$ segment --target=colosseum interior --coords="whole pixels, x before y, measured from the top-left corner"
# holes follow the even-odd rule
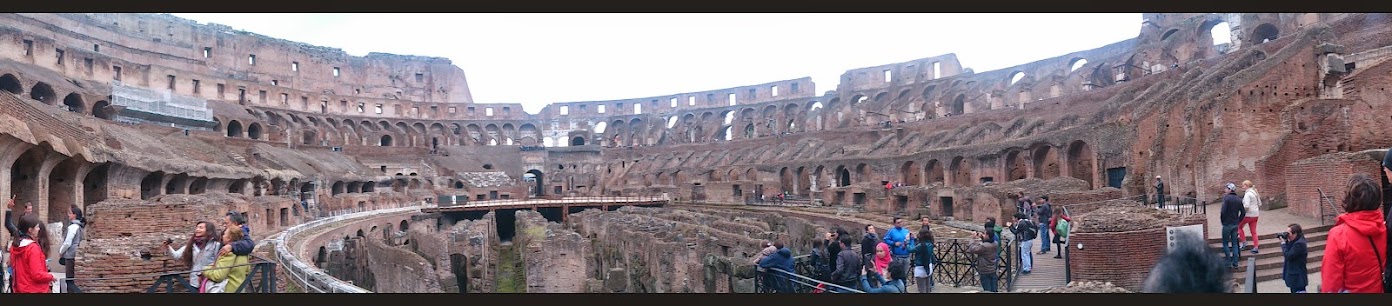
[[[253,261],[273,268],[270,276],[251,274],[247,290],[282,292],[582,293],[757,292],[762,271],[750,262],[768,241],[779,241],[801,259],[834,226],[860,238],[867,223],[886,230],[892,217],[905,216],[915,231],[922,216],[937,235],[938,257],[962,256],[960,248],[987,218],[1012,221],[1018,195],[1045,196],[1078,220],[1065,259],[1035,259],[1036,274],[1011,271],[1020,254],[1004,265],[1003,290],[1067,290],[1067,282],[1111,282],[1117,291],[1135,291],[1165,249],[1167,227],[1195,226],[1216,243],[1217,202],[1225,182],[1255,181],[1267,206],[1263,217],[1307,222],[1312,233],[1326,231],[1335,213],[1324,202],[1339,199],[1351,173],[1381,174],[1378,162],[1392,140],[1388,122],[1392,19],[1386,14],[1144,14],[1139,33],[1131,39],[993,71],[966,70],[952,53],[846,71],[831,88],[818,89],[809,77],[735,87],[606,101],[555,102],[533,115],[517,104],[474,102],[463,70],[446,58],[378,53],[357,57],[334,48],[294,42],[161,14],[6,14],[0,16],[0,197],[28,204],[47,226],[50,254],[56,254],[72,206],[84,209],[86,238],[77,251],[75,285],[82,292],[155,292],[166,278],[193,269],[161,248],[164,240],[184,241],[198,220],[223,224],[227,212],[245,213],[256,248]],[[1266,251],[1231,276],[1237,287],[1280,280],[1280,253]],[[977,292],[980,285],[969,272],[944,268],[933,272],[938,292]],[[1155,209],[1155,176],[1165,182],[1168,207]],[[1231,31],[1231,43],[1213,45],[1214,28]],[[1310,268],[1316,273],[1322,252],[1311,252]]]

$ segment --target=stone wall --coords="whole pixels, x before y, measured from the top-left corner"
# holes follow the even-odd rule
[[[1085,222],[1115,222],[1113,221],[1092,221],[1084,215],[1075,218],[1076,224],[1074,228],[1078,232],[1071,233],[1069,249],[1070,267],[1074,281],[1087,281],[1108,282],[1131,291],[1139,291],[1141,284],[1167,249],[1167,234],[1164,225],[1151,226],[1133,230],[1090,232],[1082,229]],[[1192,215],[1185,217],[1175,217],[1165,222],[1167,226],[1205,225],[1204,215]],[[1083,248],[1077,249],[1080,244]]]
[[[1289,200],[1288,212],[1294,215],[1316,218],[1324,218],[1332,224],[1334,217],[1343,212],[1341,204],[1348,188],[1348,181],[1355,173],[1365,173],[1377,181],[1382,175],[1380,160],[1372,156],[1381,157],[1381,150],[1355,153],[1345,152],[1323,155],[1294,162],[1286,170],[1287,175],[1301,178],[1286,181],[1285,191]],[[1328,200],[1320,199],[1320,189],[1327,196],[1332,198]],[[1257,191],[1264,191],[1260,187]]]
[[[526,210],[518,210],[516,222],[517,232],[513,242],[519,250],[525,266],[527,293],[585,293],[587,289],[587,268],[589,263],[585,257],[591,253],[589,241],[579,234],[566,228],[561,224],[549,222],[537,212]]]
[[[434,265],[436,271],[420,273],[420,276],[432,276],[437,279],[441,292],[452,293],[460,293],[458,278],[463,274],[468,293],[493,293],[496,260],[498,256],[498,241],[494,214],[490,212],[477,219],[456,221],[447,216],[433,216],[440,219],[427,219],[419,222],[435,221],[441,224],[437,231],[429,232],[421,226],[413,227],[406,233],[407,240],[411,242],[411,249]]]

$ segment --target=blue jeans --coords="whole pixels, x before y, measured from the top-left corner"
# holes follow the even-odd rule
[[[1032,254],[1031,252],[1033,241],[1031,240],[1019,242],[1020,251],[1021,267],[1021,271],[1027,273],[1032,271]]]
[[[1050,252],[1050,242],[1049,227],[1047,222],[1040,222],[1038,231],[1041,244],[1041,252]]]
[[[1237,233],[1238,225],[1222,225],[1222,248],[1225,256],[1230,266],[1237,266],[1239,259],[1239,251],[1240,245],[1237,239]]]
[[[990,292],[997,292],[997,275],[993,273],[991,274],[986,274],[980,275],[981,284],[983,291]]]

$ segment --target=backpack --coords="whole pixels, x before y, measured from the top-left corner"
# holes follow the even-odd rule
[[[1015,225],[1020,228],[1020,229],[1018,234],[1020,237],[1019,241],[1028,241],[1037,238],[1037,226],[1035,226],[1031,220],[1025,219]]]

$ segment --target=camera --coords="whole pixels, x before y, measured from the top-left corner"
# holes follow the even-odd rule
[[[164,244],[172,244],[173,242],[173,240],[169,238],[167,238],[164,242]]]
[[[1283,240],[1289,240],[1290,236],[1289,238],[1290,233],[1288,232],[1283,232],[1279,233],[1276,233],[1275,236],[1280,239]]]

